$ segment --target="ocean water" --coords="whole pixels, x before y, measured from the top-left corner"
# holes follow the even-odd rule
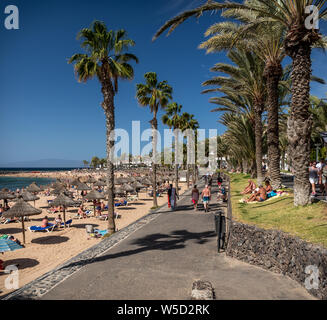
[[[55,179],[45,178],[25,177],[1,177],[0,175],[0,190],[4,188],[7,188],[12,191],[16,191],[18,189],[25,188],[34,182],[38,185],[47,185],[52,183],[56,180]]]

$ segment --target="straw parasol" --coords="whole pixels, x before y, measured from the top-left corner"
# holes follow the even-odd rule
[[[105,199],[105,196],[97,191],[95,190],[93,190],[87,194],[84,198],[84,199],[89,200],[96,200]],[[94,210],[94,216],[96,216],[95,213],[95,205],[93,202]]]
[[[118,187],[117,189],[115,186],[114,190],[115,196],[116,194],[119,195],[125,195],[126,192],[125,191],[122,187]]]
[[[152,185],[152,183],[149,179],[145,178],[146,179],[142,179],[141,183],[146,186],[148,186]]]
[[[31,185],[26,188],[26,189],[28,192],[37,193],[41,191],[40,187],[37,186],[35,182],[34,181]]]
[[[53,202],[49,205],[52,206],[61,206],[63,207],[64,223],[64,228],[66,228],[66,214],[65,216],[66,211],[66,207],[73,206],[77,205],[76,204],[76,202],[70,198],[65,195],[66,194],[61,193],[57,198],[53,200]]]
[[[25,191],[26,192],[23,192],[19,194],[18,195],[17,200],[21,197],[25,202],[34,201],[34,208],[35,206],[35,201],[40,199],[39,197],[29,192]]]
[[[10,193],[8,189],[2,189],[4,190],[0,191],[0,200],[2,199],[4,200],[4,204],[3,204],[5,207],[5,200],[15,199],[17,197],[14,194]]]
[[[96,181],[98,182],[95,182],[93,186],[99,187],[103,187],[107,185],[104,181],[100,180]]]
[[[80,182],[77,186],[76,190],[85,191],[91,190],[90,186],[89,188],[85,183]]]
[[[122,186],[122,189],[126,191],[127,192],[134,192],[135,190],[131,185],[125,184]]]
[[[80,178],[77,178],[75,179],[69,183],[73,186],[76,186],[80,184],[82,182],[78,179]]]
[[[22,224],[23,240],[24,245],[25,243],[25,232],[24,221],[24,217],[27,216],[37,215],[42,213],[42,210],[37,209],[26,202],[21,198],[20,198],[12,208],[7,211],[3,213],[3,217],[10,218],[17,217],[21,217]]]
[[[89,176],[86,182],[87,183],[93,184],[94,183],[98,181],[94,178],[95,177]]]

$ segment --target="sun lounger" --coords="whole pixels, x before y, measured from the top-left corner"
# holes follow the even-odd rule
[[[128,204],[128,203],[125,199],[123,203],[119,202],[120,203],[115,203],[115,207],[123,206],[127,206]]]
[[[50,225],[46,227],[36,226],[32,226],[28,228],[31,232],[36,232],[43,231],[52,232],[56,226],[56,224],[48,224]]]
[[[70,227],[70,226],[72,223],[72,219],[71,219],[66,222],[66,226]],[[61,226],[64,226],[64,223],[61,223]]]

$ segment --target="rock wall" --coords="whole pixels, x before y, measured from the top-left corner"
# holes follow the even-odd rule
[[[245,224],[233,221],[230,222],[228,240],[226,251],[227,255],[243,261],[266,269],[274,272],[283,274],[288,276],[302,285],[313,295],[320,299],[327,300],[327,249],[307,242],[280,231],[262,229],[255,226]]]

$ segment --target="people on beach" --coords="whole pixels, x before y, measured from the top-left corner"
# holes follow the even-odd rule
[[[197,185],[194,185],[193,189],[192,190],[192,195],[191,193],[192,201],[194,206],[194,210],[197,210],[197,208],[199,197],[199,191],[197,187]]]
[[[208,212],[209,210],[209,203],[211,196],[211,192],[208,185],[205,185],[205,187],[202,192],[201,195],[204,206],[205,212]]]
[[[246,195],[244,194],[249,194],[253,193],[256,188],[256,184],[250,179],[249,178],[248,183],[249,183],[241,193],[241,194]]]
[[[46,215],[42,221],[42,223],[41,227],[44,228],[48,227],[49,225],[48,217]]]
[[[61,223],[63,222],[62,219],[61,214],[57,214],[59,215],[55,218],[55,221],[58,227],[61,227]]]
[[[327,161],[325,161],[325,163],[321,171],[320,170],[321,178],[321,183],[323,186],[324,195],[326,196],[326,201],[327,199]]]
[[[84,218],[82,219],[87,218],[87,216],[83,207],[83,205],[81,205],[78,210],[78,214],[79,218]]]

